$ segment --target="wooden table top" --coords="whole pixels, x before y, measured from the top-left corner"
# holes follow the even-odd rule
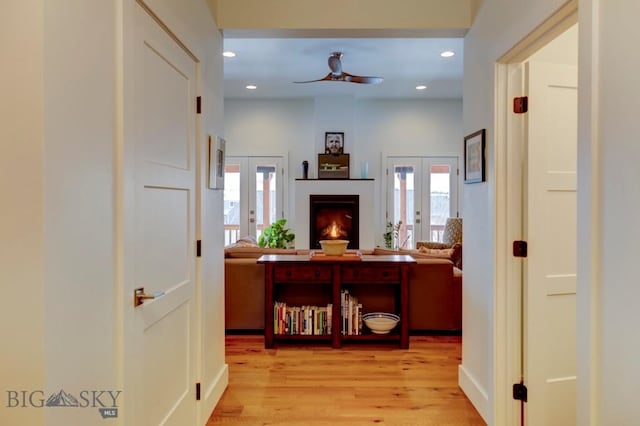
[[[262,255],[257,261],[258,263],[297,262],[307,262],[312,263],[321,262],[360,263],[364,262],[369,263],[416,263],[415,259],[409,255],[362,255],[358,256],[354,255],[334,256],[323,256],[324,258],[320,257],[320,255],[294,255],[272,254],[265,255]]]

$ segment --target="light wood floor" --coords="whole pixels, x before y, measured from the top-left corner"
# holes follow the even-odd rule
[[[230,378],[229,385],[207,424],[283,425],[363,425],[376,424],[400,426],[463,425],[486,425],[457,384],[457,371],[461,354],[461,337],[443,337],[411,336],[409,350],[401,350],[391,345],[365,344],[351,345],[338,349],[316,344],[284,344],[275,349],[265,350],[262,336],[227,336],[226,352]]]

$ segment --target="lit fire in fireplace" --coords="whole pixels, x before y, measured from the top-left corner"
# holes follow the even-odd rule
[[[329,239],[339,239],[344,238],[348,236],[348,232],[345,230],[334,221],[330,225],[323,229],[321,232],[322,237]]]

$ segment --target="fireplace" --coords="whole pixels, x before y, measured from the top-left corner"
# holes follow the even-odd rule
[[[359,195],[310,195],[309,223],[310,233],[310,249],[320,249],[321,247],[318,241],[328,239],[337,239],[350,240],[347,248],[354,249],[359,248]]]

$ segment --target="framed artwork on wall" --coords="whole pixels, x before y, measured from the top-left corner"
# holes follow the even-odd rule
[[[325,132],[325,154],[333,154],[335,155],[344,153],[344,132]]]
[[[226,141],[222,138],[218,136],[213,136],[209,135],[208,138],[209,151],[208,166],[208,187],[211,189],[224,189],[225,157],[226,159]]]
[[[475,183],[485,181],[485,129],[482,129],[464,137],[464,183]]]

